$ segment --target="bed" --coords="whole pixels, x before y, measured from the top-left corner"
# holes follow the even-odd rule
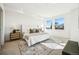
[[[34,33],[28,34],[24,34],[23,37],[27,43],[29,47],[30,46],[31,46],[37,43],[48,39],[49,38],[49,34],[47,33],[41,32],[43,33]]]

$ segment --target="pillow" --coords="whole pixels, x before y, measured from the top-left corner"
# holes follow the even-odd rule
[[[29,33],[38,33],[39,31],[39,29],[31,29],[30,28]]]
[[[36,29],[36,33],[40,32],[39,31],[39,29]]]
[[[33,33],[33,30],[32,29],[28,30],[31,32],[29,33]]]

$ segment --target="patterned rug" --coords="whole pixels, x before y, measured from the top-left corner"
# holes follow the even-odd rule
[[[40,43],[51,49],[63,49],[65,47],[56,43]]]
[[[61,55],[62,53],[62,49],[53,49],[49,48],[42,44],[41,45],[42,41],[41,43],[38,43],[30,47],[28,47],[25,41],[20,41],[18,47],[19,45],[20,53],[23,55]],[[46,42],[50,42],[52,41],[49,40],[45,41],[46,44]],[[43,42],[43,43],[44,43],[45,42]]]

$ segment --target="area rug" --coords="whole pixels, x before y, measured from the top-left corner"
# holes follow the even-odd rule
[[[18,46],[19,46],[20,51],[22,55],[61,55],[62,53],[62,49],[52,49],[44,45],[45,44],[38,43],[30,47],[26,46],[28,45],[22,41],[20,41]]]
[[[63,49],[65,47],[56,43],[40,43],[51,49]]]

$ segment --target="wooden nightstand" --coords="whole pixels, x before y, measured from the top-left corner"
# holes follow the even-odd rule
[[[20,32],[18,32],[12,33],[14,32],[10,33],[10,40],[22,39],[21,38],[22,36]]]

